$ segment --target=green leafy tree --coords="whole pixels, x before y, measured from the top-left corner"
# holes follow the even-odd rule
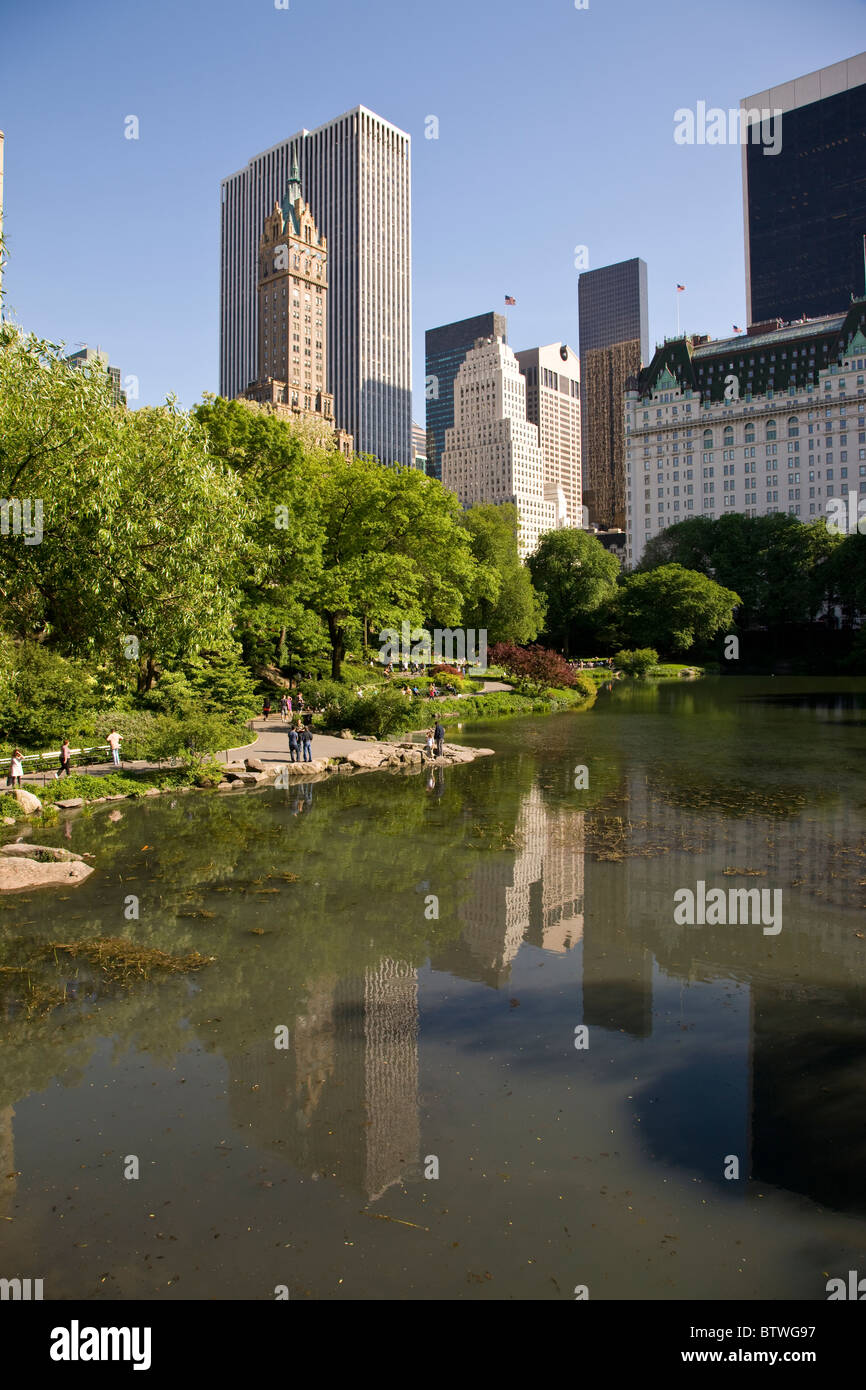
[[[568,655],[575,650],[578,642],[588,640],[593,628],[593,620],[615,592],[620,563],[595,537],[576,529],[563,529],[542,534],[536,552],[526,561],[534,585],[546,603],[545,634]]]
[[[508,641],[519,643],[531,642],[537,637],[544,619],[544,603],[534,588],[530,573],[520,561],[517,544],[518,512],[513,503],[500,504],[482,504],[467,508],[461,520],[471,538],[472,553],[478,564],[475,586],[464,611],[463,623],[466,628],[486,630],[488,643]]]
[[[624,577],[611,608],[612,623],[628,644],[636,646],[643,641],[660,650],[673,653],[685,653],[694,646],[708,642],[715,634],[731,625],[734,610],[740,602],[739,595],[701,574],[676,564],[668,564],[645,573],[640,572]]]

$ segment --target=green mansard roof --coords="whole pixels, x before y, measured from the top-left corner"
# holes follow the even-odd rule
[[[770,328],[766,331],[706,342],[686,337],[667,341],[657,348],[650,365],[639,373],[638,390],[642,399],[654,391],[680,386],[700,393],[703,400],[723,401],[727,375],[737,375],[741,400],[748,391],[754,396],[765,395],[769,389],[779,393],[818,384],[819,373],[853,353],[866,352],[866,299],[854,300],[846,313]]]

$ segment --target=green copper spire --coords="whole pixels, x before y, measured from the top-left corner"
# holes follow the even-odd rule
[[[302,197],[297,151],[297,147],[293,145],[291,171],[286,194],[282,202],[281,207],[284,223],[287,224],[291,221],[296,231],[298,230],[294,209],[295,202]]]

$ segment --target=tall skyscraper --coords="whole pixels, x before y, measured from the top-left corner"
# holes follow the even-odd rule
[[[526,384],[515,355],[501,337],[480,339],[464,359],[454,383],[454,425],[447,430],[442,466],[442,482],[467,506],[482,503],[515,503],[519,516],[518,552],[523,560],[536,549],[539,535],[558,526],[556,491],[545,487],[543,454],[538,441],[538,428],[526,418]]]
[[[507,321],[505,316],[493,311],[484,314],[428,330],[425,335],[426,410],[428,475],[441,479],[446,430],[454,424],[454,382],[466,355],[480,338],[498,337],[507,342]]]
[[[580,401],[580,369],[577,355],[565,344],[555,343],[542,347],[524,350],[515,354],[522,373],[526,379],[527,419],[538,427],[540,445],[544,459],[545,485],[561,493],[565,511],[565,525],[578,528],[582,523],[581,436]]]
[[[747,324],[778,318],[789,321],[845,312],[852,298],[864,294],[864,240],[866,221],[866,52],[742,100],[741,111],[780,111],[777,132],[772,121],[764,121],[764,134],[774,134],[779,149],[749,139],[742,147]]]
[[[582,409],[581,438],[583,500],[588,509],[590,521],[604,527],[625,527],[625,441],[623,417],[623,395],[627,378],[634,376],[648,357],[648,323],[647,266],[640,258],[581,273],[578,283],[579,309],[579,347]]]
[[[221,231],[220,392],[234,398],[254,379],[257,369],[257,272],[260,232],[275,203],[283,199],[290,180],[293,151],[297,153],[298,175],[318,230],[327,241],[330,292],[327,318],[328,372],[337,427],[353,435],[356,451],[376,456],[385,463],[411,464],[411,298],[410,137],[361,105],[313,131],[304,130],[253,158],[245,168],[222,181]]]

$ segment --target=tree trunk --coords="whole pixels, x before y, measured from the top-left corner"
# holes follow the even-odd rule
[[[331,647],[331,678],[335,681],[341,680],[341,666],[345,655],[344,630],[337,622],[335,617],[329,614],[327,618],[330,643]]]

